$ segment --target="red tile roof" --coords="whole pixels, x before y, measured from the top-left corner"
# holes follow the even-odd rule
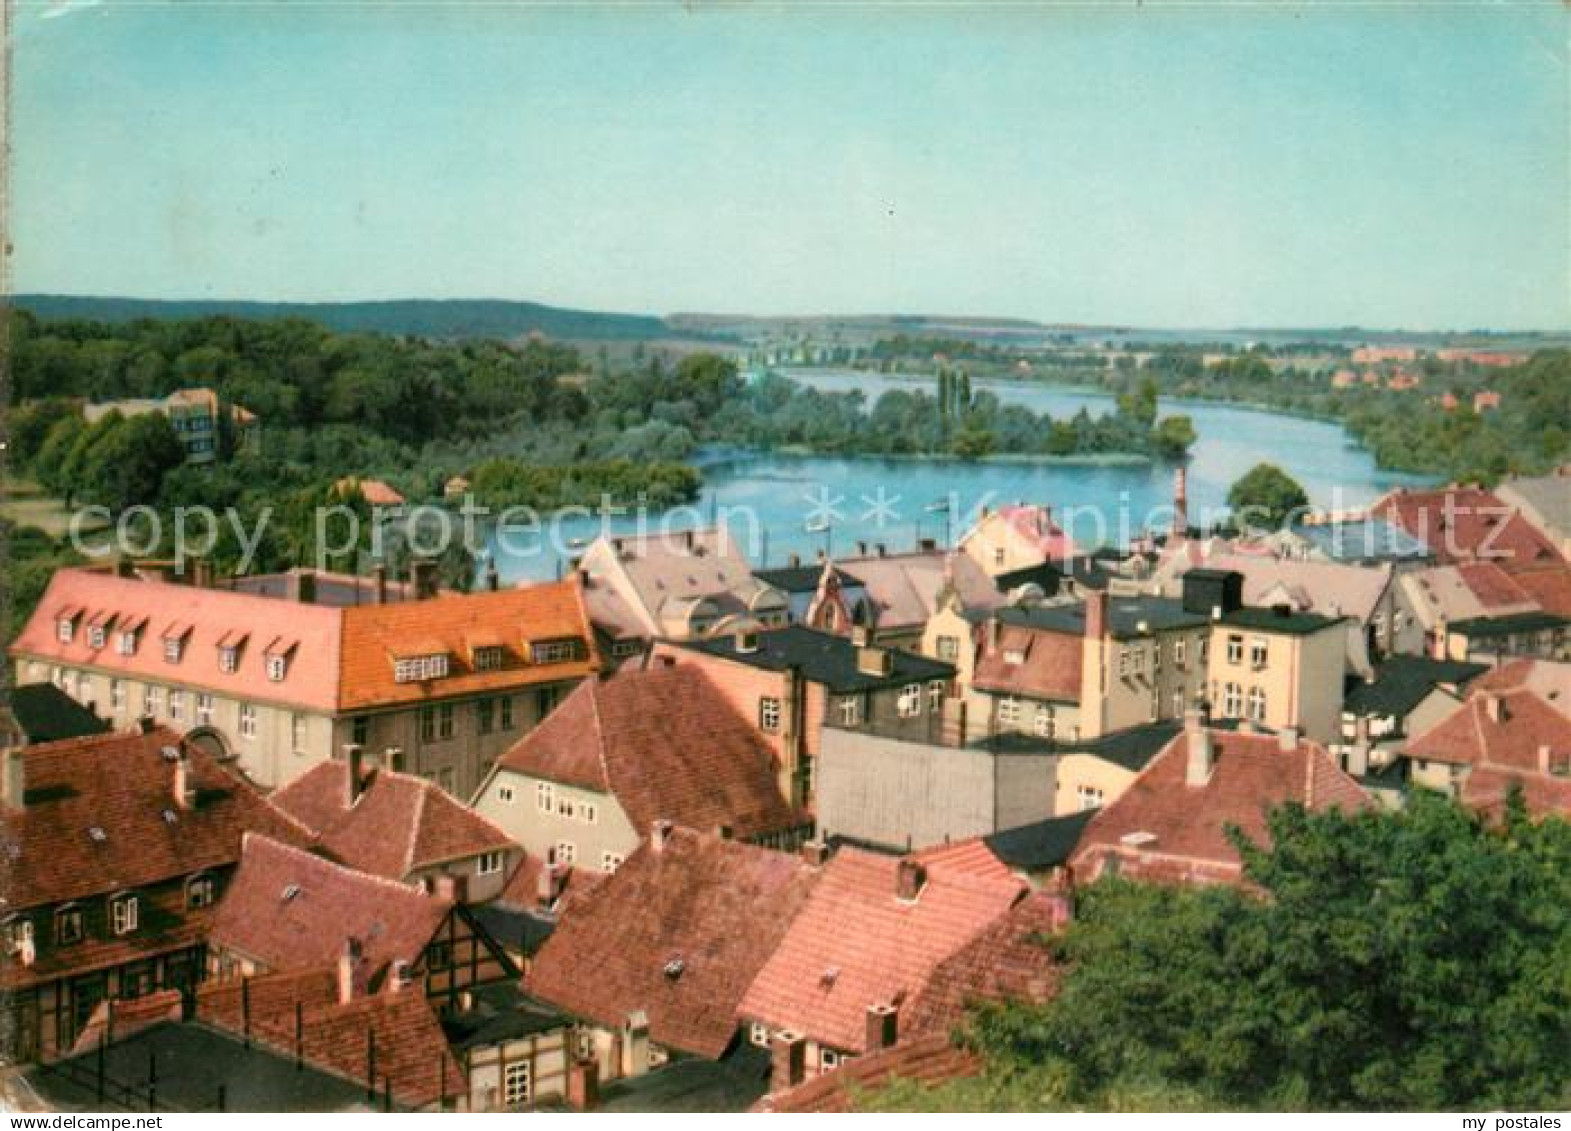
[[[1524,803],[1530,816],[1541,817],[1554,814],[1571,819],[1571,778],[1528,773],[1501,767],[1485,765],[1475,767],[1467,776],[1462,789],[1461,798],[1464,803],[1477,810],[1496,816],[1503,812],[1507,796],[1513,787],[1520,787]]]
[[[377,767],[362,769],[362,789],[352,806],[349,802],[349,763],[335,761],[318,764],[270,796],[273,803],[312,832],[319,846],[341,864],[401,882],[418,869],[517,847],[505,832],[427,780]]]
[[[292,1058],[296,1053],[315,1067],[365,1086],[368,1068],[374,1063],[374,1092],[379,1099],[387,1080],[395,1101],[409,1108],[423,1108],[467,1095],[466,1079],[428,1000],[416,989],[362,996],[345,1003],[338,1001],[335,970],[324,967],[206,984],[197,991],[197,1019],[247,1037]]]
[[[1371,508],[1371,513],[1397,523],[1407,532],[1425,541],[1442,563],[1473,560],[1494,561],[1510,572],[1562,562],[1553,545],[1513,508],[1485,489],[1469,487],[1451,487],[1427,491],[1399,490],[1388,494]]]
[[[1526,661],[1511,664],[1476,680],[1466,700],[1428,730],[1411,740],[1404,751],[1409,758],[1478,767],[1485,765],[1537,775],[1542,773],[1541,754],[1547,748],[1556,768],[1571,759],[1571,702],[1567,702],[1564,687],[1571,687],[1564,674],[1567,666]]]
[[[1061,900],[1068,898],[1046,891],[1035,891],[936,968],[926,988],[898,1021],[902,1039],[928,1034],[949,1034],[965,1022],[967,1008],[976,1002],[1006,1000],[1040,1004],[1057,994],[1063,972],[1049,951],[1050,937],[1062,929],[1066,916]]]
[[[799,857],[677,828],[659,849],[647,841],[614,873],[586,893],[575,896],[562,912],[557,928],[536,958],[526,980],[531,993],[604,1026],[620,1026],[632,1011],[646,1012],[654,1042],[714,1059],[724,1053],[738,1028],[737,1005],[761,966],[773,952],[820,876]]]
[[[1468,562],[1459,566],[1457,570],[1459,576],[1481,605],[1489,609],[1516,606],[1532,602],[1532,597],[1512,575],[1493,562]]]
[[[657,818],[708,831],[725,824],[741,839],[790,827],[801,820],[781,796],[773,751],[762,735],[725,700],[700,665],[678,665],[642,671],[626,671],[608,680],[586,680],[542,722],[499,759],[498,768],[616,796],[635,828],[645,831]]]
[[[1515,579],[1532,600],[1544,611],[1563,616],[1571,616],[1571,567],[1550,567],[1517,573]]]
[[[944,1034],[930,1034],[870,1055],[862,1056],[846,1062],[835,1071],[811,1078],[794,1088],[766,1096],[754,1106],[754,1111],[781,1113],[846,1113],[856,1111],[859,1099],[899,1080],[934,1085],[979,1074],[984,1062],[976,1053],[956,1046]]]
[[[106,571],[74,568],[57,571],[33,615],[10,649],[10,653],[215,691],[223,695],[338,713],[582,678],[600,666],[580,587],[575,579],[495,592],[444,595],[426,600],[343,607],[284,600],[231,590],[121,577]],[[392,658],[407,653],[415,641],[426,651],[446,651],[450,657],[450,674],[442,679],[397,683]],[[476,636],[501,633],[507,645],[504,663],[495,670],[477,671],[471,653]],[[530,644],[570,638],[584,642],[581,659],[536,664],[530,654]],[[122,623],[145,625],[134,655],[120,655],[116,642]],[[235,672],[221,670],[220,641],[245,640]],[[290,658],[283,680],[274,682],[267,674],[266,654],[286,650]],[[114,615],[102,647],[93,648],[86,622]],[[58,618],[84,615],[69,644],[58,640]],[[165,660],[164,637],[184,639],[179,662]]]
[[[979,689],[1063,702],[1078,702],[1081,694],[1083,640],[1080,636],[1017,625],[1000,624],[997,647],[990,647],[985,638],[978,650],[972,684]],[[1008,657],[1019,653],[1021,662],[1010,663]]]
[[[1238,881],[1242,863],[1225,830],[1234,825],[1257,844],[1268,844],[1267,815],[1271,808],[1293,801],[1316,811],[1337,807],[1352,809],[1368,804],[1368,794],[1317,744],[1301,740],[1292,750],[1284,750],[1277,736],[1209,730],[1215,763],[1206,784],[1191,786],[1186,782],[1190,738],[1182,732],[1140,773],[1121,796],[1089,821],[1071,863],[1076,874],[1093,879],[1112,858],[1124,874],[1157,880]]]
[[[379,985],[394,962],[414,963],[452,909],[451,902],[407,885],[340,866],[311,853],[258,836],[246,836],[240,867],[218,908],[211,934],[212,945],[238,952],[270,970],[295,970],[337,962],[350,938],[360,941],[369,986]]]
[[[1010,909],[1025,891],[1019,881],[982,878],[960,870],[931,867],[917,898],[908,902],[897,897],[898,859],[845,847],[831,860],[810,900],[740,1003],[743,1017],[800,1032],[810,1039],[839,1050],[859,1052],[865,1048],[867,1009],[878,1004],[904,1005],[921,995],[939,966]]]
[[[241,856],[242,836],[249,831],[303,843],[307,833],[273,807],[256,789],[225,769],[200,747],[184,742],[174,731],[160,727],[147,732],[120,732],[31,746],[22,751],[26,781],[26,806],[0,811],[0,888],[11,911],[136,888],[232,864]],[[183,750],[194,797],[188,809],[177,804],[174,794],[176,763],[164,755],[165,749]]]

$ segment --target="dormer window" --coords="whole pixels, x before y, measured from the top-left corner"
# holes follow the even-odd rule
[[[135,628],[121,630],[117,635],[116,649],[119,654],[125,656],[134,656],[137,650],[139,633]]]
[[[269,680],[273,682],[282,682],[287,675],[293,654],[298,645],[298,640],[280,638],[276,638],[269,643],[264,651],[266,671]]]
[[[504,661],[504,649],[500,646],[481,646],[473,649],[473,662],[476,671],[493,671],[502,668]]]
[[[445,678],[449,669],[449,658],[448,653],[442,652],[394,658],[394,672],[395,682],[403,683]]]
[[[106,640],[106,632],[103,625],[93,625],[89,627],[89,643],[92,648],[97,649],[104,647]]]
[[[190,878],[186,884],[185,905],[188,910],[195,910],[209,907],[214,903],[216,891],[214,879],[210,875],[200,874]]]
[[[179,663],[183,657],[186,640],[190,632],[189,627],[177,625],[170,628],[164,635],[163,639],[164,659],[170,663]]]
[[[117,895],[111,899],[111,924],[113,932],[117,937],[133,933],[138,927],[139,915],[139,901],[137,896],[132,894]]]
[[[238,669],[239,661],[239,648],[233,645],[228,645],[220,648],[220,670],[227,674],[232,674]]]
[[[60,617],[57,622],[57,635],[59,642],[66,644],[72,643],[75,635],[76,614],[67,614]]]
[[[288,662],[286,657],[279,655],[267,657],[267,674],[270,681],[275,682],[282,682],[287,674]]]
[[[575,638],[538,642],[532,645],[531,652],[532,661],[537,664],[563,663],[581,659],[583,654],[582,640]]]
[[[56,910],[55,919],[55,941],[58,946],[70,945],[80,942],[83,937],[83,915],[80,907],[74,904],[68,904]]]

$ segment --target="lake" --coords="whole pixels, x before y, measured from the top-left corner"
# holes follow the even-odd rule
[[[979,507],[1023,500],[1050,504],[1083,544],[1123,541],[1149,524],[1168,522],[1174,477],[1172,466],[1124,460],[995,460],[971,462],[763,453],[712,448],[698,454],[705,482],[699,503],[642,519],[643,530],[675,530],[723,518],[732,527],[756,564],[783,565],[792,553],[810,561],[820,549],[841,557],[856,555],[859,542],[907,551],[922,537],[948,541],[962,533]],[[1163,399],[1160,412],[1190,414],[1199,436],[1187,466],[1190,519],[1198,523],[1221,515],[1229,486],[1259,461],[1275,462],[1304,485],[1314,505],[1334,510],[1366,504],[1393,486],[1428,482],[1420,477],[1385,472],[1335,424],[1230,405]],[[630,533],[640,529],[640,518],[563,515],[539,528],[520,526],[493,531],[489,548],[503,581],[548,578],[603,529]],[[1112,395],[1034,383],[981,379],[973,387],[1057,417],[1113,411]],[[786,370],[786,376],[828,391],[863,390],[870,402],[888,387],[933,388],[933,380],[836,370]]]

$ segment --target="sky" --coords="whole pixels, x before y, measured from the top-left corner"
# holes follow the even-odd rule
[[[927,313],[1168,327],[1357,326],[1413,329],[1564,329],[1571,325],[1571,9],[1559,4],[1074,5],[567,5],[31,0],[12,11],[12,287],[16,292],[311,301],[403,297],[524,299],[597,310],[781,314]]]

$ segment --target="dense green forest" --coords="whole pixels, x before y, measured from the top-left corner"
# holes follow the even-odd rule
[[[905,1084],[870,1099],[879,1106],[913,1110],[1515,1110],[1565,1110],[1571,1103],[1565,1051],[1571,1048],[1571,824],[1555,816],[1534,825],[1516,801],[1497,825],[1448,799],[1418,790],[1404,810],[1311,814],[1292,806],[1272,814],[1270,850],[1243,843],[1247,875],[1258,891],[1143,885],[1111,878],[1084,889],[1075,921],[1066,933],[1042,943],[1067,967],[1060,993],[1046,1006],[1004,1005],[977,1012],[966,1038],[987,1055],[985,1075],[935,1089]]]

